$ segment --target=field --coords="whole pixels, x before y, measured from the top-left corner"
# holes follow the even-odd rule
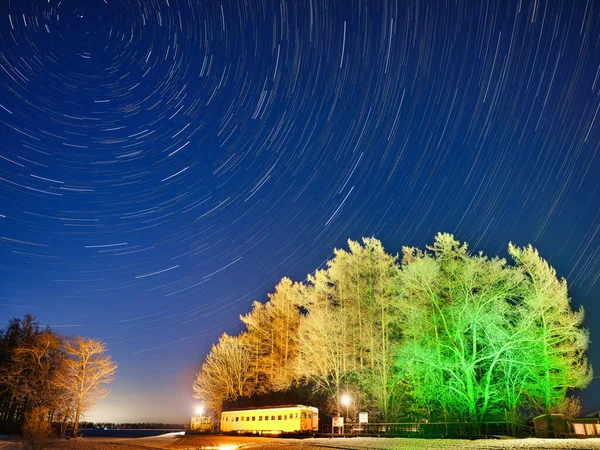
[[[384,438],[325,438],[291,439],[255,437],[211,436],[185,436],[180,433],[169,433],[161,436],[137,438],[101,438],[93,437],[52,441],[45,448],[55,450],[154,450],[158,449],[189,450],[212,449],[232,450],[236,449],[295,450],[316,450],[329,449],[352,450],[409,450],[450,449],[529,449],[533,450],[550,449],[600,449],[600,439],[523,439],[471,440]],[[20,450],[24,448],[20,443],[10,440],[0,440],[0,450]]]

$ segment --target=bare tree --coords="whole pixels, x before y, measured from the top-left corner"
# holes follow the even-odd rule
[[[82,412],[93,405],[96,401],[103,398],[108,394],[108,390],[101,386],[109,383],[113,380],[117,366],[106,353],[106,343],[95,339],[78,337],[72,340],[67,340],[64,345],[65,357],[63,361],[64,367],[59,373],[56,381],[57,385],[64,389],[75,400],[73,430],[72,435],[77,436],[79,423]]]
[[[202,400],[210,411],[220,414],[223,400],[234,400],[242,396],[250,396],[253,392],[253,386],[252,382],[253,374],[251,363],[252,356],[248,352],[242,342],[243,338],[230,336],[224,333],[217,344],[213,346],[196,377],[193,387],[195,397]]]
[[[15,400],[24,407],[26,411],[36,407],[44,409],[51,414],[55,402],[61,394],[54,385],[52,381],[60,369],[60,364],[63,356],[62,351],[62,337],[51,331],[45,330],[33,336],[30,341],[22,344],[13,350],[11,357],[12,363],[10,367],[3,372],[2,380],[10,386]]]

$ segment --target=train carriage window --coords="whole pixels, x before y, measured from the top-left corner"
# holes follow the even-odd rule
[[[269,420],[269,416],[267,414],[265,417],[265,421],[268,421]]]
[[[236,423],[239,419],[239,417],[235,417],[235,418]]]
[[[263,417],[264,416],[259,416],[258,420],[261,421],[262,421]]]
[[[287,420],[287,415],[288,414],[284,415],[284,420]]]
[[[312,419],[312,413],[308,413],[308,418],[311,419]]]
[[[298,413],[296,413],[295,416],[296,419],[298,419]]]
[[[301,414],[301,418],[304,419],[306,419],[306,412],[302,412]]]
[[[250,417],[248,415],[246,418],[246,421],[250,421]]]
[[[280,415],[278,415],[278,420],[282,420],[282,416]]]
[[[271,418],[271,420],[275,420],[275,415],[272,415]]]
[[[241,419],[241,421],[244,421],[244,416],[242,416]]]
[[[256,419],[256,417],[254,416],[252,416],[252,421],[255,421]]]

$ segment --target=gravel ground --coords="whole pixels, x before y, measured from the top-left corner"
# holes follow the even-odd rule
[[[477,440],[473,441],[465,440],[436,439],[374,438],[359,437],[355,438],[342,438],[286,439],[251,437],[207,436],[182,436],[176,432],[162,436],[142,438],[83,438],[53,441],[44,448],[55,450],[166,450],[206,450],[211,449],[232,450],[236,449],[269,450],[319,450],[328,449],[351,450],[413,450],[446,449],[529,449],[533,450],[550,449],[600,449],[600,439],[517,439]],[[17,442],[9,440],[0,441],[0,450],[23,450],[22,446]]]

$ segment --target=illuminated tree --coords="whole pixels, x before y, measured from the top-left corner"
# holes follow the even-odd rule
[[[289,387],[294,379],[291,369],[291,361],[298,355],[298,326],[300,319],[299,307],[301,302],[303,286],[298,283],[294,283],[288,278],[283,278],[276,287],[274,293],[269,295],[269,299],[265,304],[255,301],[251,312],[245,316],[240,317],[247,329],[243,341],[252,355],[252,363],[254,378],[257,390],[262,392],[283,390]]]
[[[349,362],[353,357],[346,339],[344,322],[341,318],[341,309],[333,305],[330,296],[331,288],[325,271],[317,271],[314,276],[309,276],[308,280],[311,285],[306,291],[308,313],[301,319],[299,327],[300,354],[296,361],[295,369],[298,379],[312,383],[316,392],[323,392],[329,397],[329,410],[336,410],[339,416],[339,399],[342,386],[347,381],[350,374],[349,369]]]
[[[517,248],[511,244],[508,251],[523,271],[528,280],[522,301],[524,320],[524,324],[531,336],[531,344],[527,355],[531,364],[530,379],[528,390],[529,399],[533,405],[548,414],[560,409],[572,409],[566,396],[568,389],[587,387],[592,378],[592,372],[585,355],[589,342],[588,330],[581,328],[584,316],[583,306],[577,311],[571,310],[566,280],[557,278],[555,270],[543,259],[533,247]]]
[[[250,396],[254,392],[252,383],[251,356],[247,351],[241,339],[224,333],[217,344],[213,345],[194,381],[193,389],[195,398],[202,400],[209,410],[219,415],[222,409],[222,402],[226,400],[232,401],[243,396]]]
[[[572,312],[569,306],[565,283],[557,280],[554,270],[530,247],[522,251],[511,246],[509,250],[518,263],[516,267],[508,266],[503,259],[468,254],[466,243],[461,245],[449,234],[438,234],[429,252],[406,248],[400,275],[399,297],[404,315],[402,326],[404,337],[398,351],[398,368],[409,387],[416,409],[447,418],[464,419],[477,422],[487,417],[500,416],[507,410],[513,418],[519,409],[541,408],[549,412],[553,406],[564,404],[567,389],[587,386],[591,374],[584,354],[587,344],[587,332],[581,328],[583,312]]]
[[[298,329],[300,321],[300,308],[304,302],[305,289],[301,283],[294,283],[288,278],[283,278],[276,287],[274,293],[269,295],[269,300],[266,305],[271,326],[274,331],[274,338],[270,352],[271,366],[271,374],[270,381],[272,389],[276,391],[286,389],[290,386],[293,380],[293,374],[291,369],[292,361],[298,356]]]
[[[23,431],[35,440],[35,436],[42,436],[50,422],[60,423],[62,435],[68,423],[75,418],[75,427],[77,427],[81,412],[93,404],[94,400],[103,397],[107,393],[99,385],[109,382],[112,378],[116,367],[104,353],[104,344],[93,339],[77,338],[70,340],[48,328],[42,331],[32,316],[27,315],[23,321],[16,319],[11,321],[6,331],[0,332],[0,388],[4,402],[0,403],[0,412],[3,425],[22,425],[25,420]]]
[[[101,341],[89,338],[77,337],[71,340],[66,340],[64,344],[65,357],[63,361],[63,367],[57,376],[56,385],[65,390],[68,396],[74,399],[73,437],[77,435],[81,414],[98,400],[104,398],[109,392],[102,385],[110,383],[113,379],[117,366],[106,353],[106,345]]]
[[[516,330],[513,326],[513,300],[523,278],[519,271],[506,266],[505,261],[497,258],[489,259],[481,255],[469,255],[466,244],[461,245],[449,234],[438,234],[430,254],[407,248],[404,252],[404,262],[400,276],[400,292],[406,317],[403,327],[406,340],[400,349],[401,361],[406,365],[405,374],[411,378],[416,400],[445,416],[476,421],[498,412],[502,396],[498,382],[500,364],[510,355],[510,351],[523,345],[529,338],[524,330]]]
[[[41,414],[45,414],[44,422],[56,420],[63,414],[63,404],[68,397],[65,393],[55,382],[57,377],[62,369],[62,361],[64,357],[63,344],[63,337],[59,334],[48,329],[40,331],[37,323],[32,316],[27,315],[23,321],[16,319],[11,321],[6,332],[3,332],[0,341],[2,357],[0,365],[0,390],[6,402],[0,402],[1,408],[2,424],[9,427],[4,431],[15,431],[27,417],[30,422]]]
[[[509,265],[504,259],[469,253],[466,243],[459,243],[452,235],[439,233],[427,251],[404,247],[402,264],[385,252],[380,242],[373,238],[364,238],[362,242],[348,241],[348,250],[336,249],[326,268],[308,276],[308,283],[295,283],[284,277],[266,303],[254,302],[252,312],[240,318],[248,330],[236,338],[226,336],[214,347],[198,375],[194,388],[198,396],[215,404],[241,396],[287,389],[295,383],[309,383],[316,393],[327,394],[329,410],[338,412],[341,391],[355,391],[353,398],[372,414],[384,420],[405,415],[436,420],[464,420],[477,423],[490,418],[517,420],[520,414],[536,411],[563,411],[571,414],[578,409],[578,400],[566,397],[569,389],[586,387],[591,378],[591,370],[585,357],[589,334],[582,328],[583,310],[571,311],[565,281],[557,279],[555,271],[530,247],[520,249],[510,245],[509,250],[517,265]]]
[[[246,316],[240,316],[240,320],[246,325],[247,332],[239,336],[241,340],[251,358],[249,364],[252,375],[255,392],[263,393],[268,391],[272,373],[272,361],[270,357],[270,353],[272,349],[274,340],[274,331],[271,325],[270,320],[266,306],[262,303],[258,301],[254,301],[252,310]]]
[[[28,410],[34,408],[45,409],[51,416],[56,409],[59,399],[63,394],[62,390],[53,382],[62,368],[61,363],[64,356],[61,336],[49,330],[45,330],[31,337],[30,342],[26,342],[13,350],[12,357],[12,365],[4,374],[6,382],[12,385],[13,398]]]
[[[354,371],[358,389],[363,390],[372,405],[372,412],[380,414],[384,420],[388,420],[389,399],[392,393],[394,383],[393,378],[394,359],[392,353],[392,340],[395,336],[395,324],[397,320],[396,283],[397,269],[396,258],[386,253],[380,241],[373,238],[363,238],[362,243],[348,240],[349,251],[336,249],[334,258],[328,262],[327,275],[332,291],[333,303],[339,307],[344,333],[348,338],[351,347],[350,351],[354,358],[348,360],[348,370]]]
[[[47,442],[48,439],[52,433],[52,427],[51,423],[48,419],[48,412],[46,408],[37,406],[29,410],[25,415],[25,421],[22,429],[25,440],[29,444],[24,447],[34,450],[41,450]]]

